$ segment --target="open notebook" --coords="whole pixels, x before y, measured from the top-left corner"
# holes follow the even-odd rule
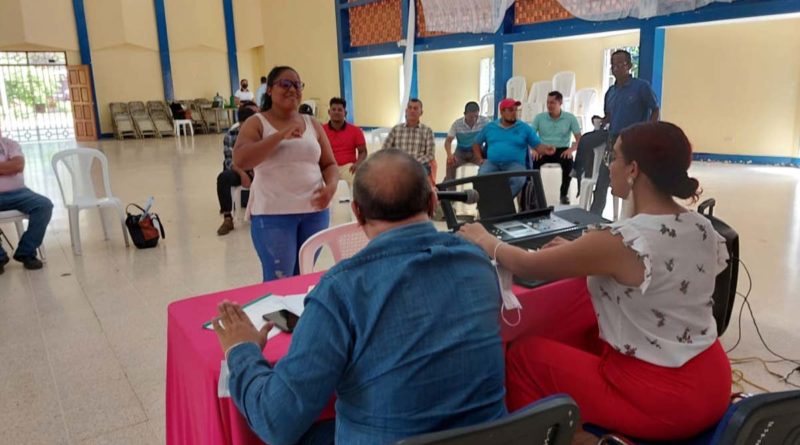
[[[286,309],[299,317],[301,317],[304,309],[304,300],[307,294],[298,294],[282,296],[272,294],[268,294],[241,306],[255,327],[259,330],[267,323],[263,318],[264,313],[265,314]],[[278,328],[274,327],[267,335],[268,340],[281,332]],[[203,325],[203,328],[213,331],[212,322],[210,321]]]
[[[300,317],[304,309],[304,301],[307,294],[298,294],[282,296],[268,294],[244,305],[242,308],[256,328],[260,330],[266,322],[263,318],[263,315],[269,313],[285,309]],[[224,359],[221,364],[219,380],[218,381],[218,397],[230,397],[228,376],[229,372],[227,364]],[[281,332],[277,327],[273,327],[266,337],[269,339],[277,335]],[[212,321],[203,324],[203,328],[213,330]]]

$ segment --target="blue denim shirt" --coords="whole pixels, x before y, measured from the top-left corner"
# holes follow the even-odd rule
[[[614,84],[607,90],[604,100],[604,111],[606,116],[610,116],[609,132],[611,136],[619,135],[624,129],[634,124],[648,121],[654,109],[659,108],[655,93],[648,82],[637,78],[630,78],[625,85]]]
[[[495,270],[481,249],[451,234],[436,231],[431,222],[409,224],[380,234],[355,256],[341,262],[328,271],[307,298],[305,310],[297,326],[287,355],[271,368],[254,342],[237,346],[229,352],[230,386],[233,401],[262,440],[275,445],[294,443],[309,428],[336,392],[336,443],[353,445],[390,443],[420,433],[459,427],[499,418],[505,415],[504,360],[498,321],[501,302]]]

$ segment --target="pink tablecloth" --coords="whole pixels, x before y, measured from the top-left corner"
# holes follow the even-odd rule
[[[191,298],[170,304],[168,310],[167,378],[166,393],[166,438],[169,445],[227,444],[232,445],[258,444],[262,443],[250,429],[230,398],[217,398],[218,379],[223,355],[213,331],[205,329],[201,326],[215,316],[217,303],[225,299],[243,304],[269,293],[285,295],[307,292],[308,286],[318,282],[321,272]],[[585,291],[585,279],[573,279],[556,282],[533,289],[515,288],[515,292],[523,306],[521,322],[513,328],[503,323],[502,338],[507,342],[532,331],[546,318],[558,317],[554,302],[562,295]],[[268,341],[264,356],[271,362],[277,361],[288,352],[291,336],[287,334],[280,334]],[[319,418],[330,419],[334,414],[332,402]],[[505,313],[509,322],[516,322],[517,313]]]

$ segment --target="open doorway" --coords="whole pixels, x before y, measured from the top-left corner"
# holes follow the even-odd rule
[[[74,122],[69,89],[65,52],[33,52],[17,51],[15,52],[0,52],[0,126],[5,136],[21,142],[61,140],[75,138]]]

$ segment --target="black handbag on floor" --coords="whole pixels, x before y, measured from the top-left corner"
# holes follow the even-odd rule
[[[135,247],[142,249],[156,247],[160,238],[165,238],[165,234],[164,227],[160,220],[158,214],[146,212],[144,209],[136,204],[131,203],[126,208],[126,218],[125,223]],[[143,213],[133,214],[127,210],[132,206],[139,209]]]

